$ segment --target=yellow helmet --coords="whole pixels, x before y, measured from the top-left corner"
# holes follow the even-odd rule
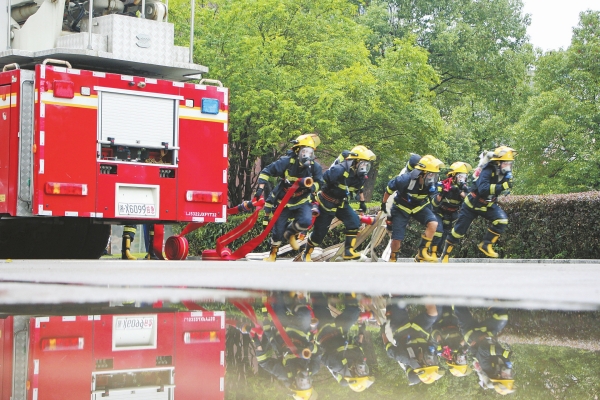
[[[306,147],[304,146],[310,147],[314,149],[316,149],[321,142],[320,138],[315,134],[304,134],[291,141],[292,145],[293,143],[292,148],[301,147]]]
[[[365,376],[359,377],[354,378],[350,377],[343,378],[348,382],[350,389],[356,392],[362,392],[368,388],[374,383],[375,379],[373,376]]]
[[[431,155],[426,155],[421,158],[415,168],[424,171],[428,172],[439,173],[441,168],[444,166],[444,163],[435,157]]]
[[[458,377],[463,377],[469,375],[472,371],[472,369],[467,365],[461,365],[449,363],[447,364],[449,368],[451,374]]]
[[[459,173],[463,173],[467,174],[472,170],[472,166],[470,164],[463,162],[457,161],[459,162],[455,162],[450,166],[450,170],[447,173],[448,176],[453,176]]]
[[[494,150],[491,160],[494,161],[513,161],[515,156],[516,156],[516,152],[517,151],[512,148],[505,146],[500,146]]]
[[[443,376],[445,371],[439,370],[439,366],[429,366],[415,369],[414,371],[418,376],[421,381],[426,384],[431,384],[439,379]]]
[[[490,379],[490,380],[493,384],[494,388],[496,392],[502,395],[506,395],[515,392],[514,385],[514,380],[510,379],[500,380],[502,379]]]
[[[311,388],[304,390],[292,390],[292,398],[295,400],[317,400],[318,396],[316,391],[311,387]]]
[[[375,161],[376,159],[376,155],[370,150],[365,146],[361,145],[358,145],[353,148],[352,149],[347,159],[355,159],[369,161]]]

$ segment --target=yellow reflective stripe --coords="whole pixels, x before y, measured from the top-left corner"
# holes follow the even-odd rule
[[[407,329],[410,328],[411,324],[410,322],[398,328],[394,333],[397,333]]]
[[[310,198],[308,197],[305,198],[297,202],[292,204],[288,202],[285,207],[289,207],[294,206],[305,203],[306,202],[310,201]]]
[[[437,232],[437,230],[434,234],[434,237],[442,237],[443,235],[443,233],[441,232]]]
[[[256,357],[258,362],[263,361],[271,357],[273,353],[272,350],[268,350],[267,352],[262,355]]]
[[[447,199],[443,199],[443,201],[449,203],[454,204],[456,205],[461,203],[463,201],[461,200]]]
[[[317,196],[317,200],[318,204],[322,207],[327,211],[331,212],[335,212],[337,211],[337,207],[332,208],[330,209],[328,208],[322,203],[321,198],[320,196]]]
[[[266,180],[267,180],[271,177],[269,175],[262,173],[260,174],[259,175],[259,179]]]
[[[131,232],[136,233],[137,229],[136,228],[128,227],[124,227],[123,230],[123,232]]]
[[[343,175],[343,176],[347,178],[348,176],[349,178],[349,174],[348,171],[345,171]]]
[[[464,233],[463,235],[461,235],[457,233],[456,233],[454,229],[452,229],[451,234],[454,238],[460,239],[464,237]]]
[[[389,342],[386,344],[386,351],[389,350],[390,347],[394,345],[393,344]]]
[[[494,313],[493,316],[494,319],[499,320],[508,320],[508,315],[506,314],[498,314]]]
[[[506,350],[505,350],[502,355],[504,358],[508,358],[510,354],[510,351]]]
[[[345,359],[342,359],[342,364],[345,365],[347,364],[347,359],[343,358]]]
[[[395,204],[397,207],[403,210],[409,214],[413,214],[416,213],[425,207],[430,203],[428,202],[426,202],[426,203],[420,206],[413,209],[410,209],[401,205],[397,204]]]
[[[308,340],[310,334],[296,329],[294,328],[285,328],[286,332],[292,332],[296,333],[302,337]]]
[[[290,164],[294,164],[296,160],[294,158],[290,158]]]
[[[415,338],[417,339],[410,340],[409,339],[408,344],[415,344],[422,343],[426,343],[428,342],[427,339],[421,338]]]
[[[392,194],[395,192],[387,186],[386,189],[387,193],[391,195]]]
[[[336,374],[336,379],[339,384],[343,378],[344,377],[340,374]]]
[[[315,191],[318,191],[320,188],[320,184],[316,181],[314,181],[313,186],[315,187]]]
[[[496,191],[496,186],[495,184],[491,184],[489,190],[491,195],[494,195]]]
[[[411,194],[410,195],[411,198],[415,198],[421,200],[426,198],[430,196],[427,194],[423,195]]]
[[[494,225],[503,224],[508,224],[508,219],[497,219],[499,220],[494,220],[492,224]]]
[[[491,203],[489,206],[486,206],[478,208],[473,206],[473,205],[470,201],[468,197],[467,196],[464,200],[465,204],[471,208],[475,210],[482,211],[487,211],[488,207],[492,205]]]
[[[495,345],[491,345],[490,348],[490,355],[495,356],[496,354],[496,347]]]

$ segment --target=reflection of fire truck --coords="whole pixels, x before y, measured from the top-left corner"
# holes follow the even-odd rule
[[[98,258],[106,246],[111,224],[126,223],[223,222],[226,217],[227,193],[227,131],[228,91],[217,81],[183,82],[199,76],[206,68],[192,63],[189,49],[174,45],[174,26],[166,21],[167,7],[158,0],[0,0],[0,117],[0,258]]]
[[[0,400],[126,399],[130,400],[205,399],[224,399],[224,382],[225,318],[224,312],[189,312],[35,317],[13,316],[0,320]]]

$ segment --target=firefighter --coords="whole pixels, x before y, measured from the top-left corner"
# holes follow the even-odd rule
[[[306,248],[302,254],[302,261],[311,262],[311,255],[315,247],[320,245],[328,232],[331,221],[336,217],[344,223],[345,229],[344,260],[360,260],[362,255],[354,250],[360,224],[359,217],[349,204],[350,200],[357,192],[360,200],[359,211],[365,213],[367,210],[362,189],[373,162],[376,158],[375,154],[365,146],[359,145],[354,147],[344,161],[330,167],[323,175],[324,185],[315,197],[318,203],[318,216],[315,221],[312,233],[308,237]]]
[[[472,222],[479,216],[491,222],[490,226],[478,246],[479,250],[489,257],[498,258],[499,254],[493,249],[493,244],[495,244],[508,225],[508,216],[497,203],[498,196],[504,191],[508,191],[513,185],[513,176],[512,169],[516,150],[506,146],[502,146],[486,154],[476,170],[476,179],[471,186],[470,191],[461,207],[458,218],[450,234],[447,238],[441,257],[441,262],[448,262],[448,258],[454,247],[465,235]]]
[[[497,392],[504,395],[514,392],[514,376],[510,350],[501,345],[496,338],[508,322],[507,309],[491,308],[492,317],[480,322],[476,321],[467,307],[460,307],[456,306],[455,312],[462,335],[469,348],[469,353],[474,359],[473,366],[479,377],[481,386],[485,389],[493,389]]]
[[[275,207],[295,181],[307,182],[307,177],[312,179],[312,186],[305,185],[298,188],[281,213],[272,230],[271,247],[270,255],[264,261],[275,261],[279,247],[284,237],[295,251],[300,248],[297,239],[297,234],[309,228],[312,222],[311,197],[313,191],[317,192],[322,184],[322,170],[320,165],[314,161],[315,155],[315,150],[320,143],[319,137],[315,134],[305,134],[292,141],[293,145],[288,153],[266,167],[261,171],[258,181],[258,187],[254,196],[257,201],[262,195],[265,185],[270,177],[278,177],[279,181],[274,190],[273,197]],[[289,224],[288,219],[293,219]]]
[[[439,171],[444,164],[432,155],[426,155],[420,159],[418,163],[412,171],[396,177],[389,182],[381,206],[382,212],[387,212],[387,199],[396,192],[394,203],[391,208],[392,226],[392,237],[390,262],[396,262],[409,219],[414,218],[426,227],[419,246],[418,253],[414,260],[418,262],[437,262],[437,258],[430,254],[430,245],[436,231],[443,232],[442,227],[438,225],[437,219],[431,208],[430,197],[436,194]]]
[[[413,318],[409,318],[408,309],[393,304],[387,307],[387,318],[382,336],[388,357],[396,360],[407,375],[409,386],[421,383],[430,384],[438,380],[444,375],[444,371],[439,369],[439,358],[435,351],[435,347],[430,340],[431,329],[438,317],[438,308],[434,305],[425,305],[426,310]]]
[[[155,253],[153,244],[154,240],[154,234],[155,224],[144,224],[143,227],[144,231],[144,235],[145,245],[147,253],[145,259],[150,260],[159,260]]]
[[[323,294],[312,295],[312,302],[315,316],[318,321],[318,327],[316,339],[322,353],[321,361],[328,369],[336,381],[343,386],[347,386],[355,392],[362,392],[373,384],[374,378],[370,373],[362,347],[364,336],[364,325],[360,331],[358,337],[353,340],[348,336],[352,326],[357,323],[360,313],[356,298],[348,294],[344,296],[346,300],[344,311],[334,318],[329,308],[327,299]]]
[[[137,260],[131,253],[131,244],[133,243],[137,230],[135,225],[126,225],[123,227],[122,242],[122,260]]]
[[[438,247],[450,233],[453,225],[458,217],[458,212],[468,192],[467,179],[468,173],[472,170],[472,166],[467,163],[458,161],[452,164],[447,174],[448,178],[442,181],[438,188],[438,194],[432,198],[433,209],[438,222],[438,226],[442,226],[443,230],[443,235],[436,231],[431,247],[431,254],[437,257],[437,253]]]
[[[473,370],[468,366],[467,356],[468,345],[466,344],[459,328],[458,320],[454,313],[453,308],[449,306],[444,306],[438,319],[433,326],[431,337],[436,346],[436,352],[446,363],[451,374],[458,377],[468,376]]]
[[[263,334],[256,333],[252,335],[256,350],[257,360],[260,366],[274,376],[290,390],[293,398],[300,400],[316,399],[317,395],[313,387],[313,375],[320,370],[321,355],[317,346],[314,342],[312,334],[312,313],[306,305],[294,304],[288,307],[285,302],[284,293],[276,292],[270,302],[275,315],[271,318],[277,318],[280,324],[272,323],[265,323],[262,328]],[[294,350],[290,348],[290,342],[294,346]]]

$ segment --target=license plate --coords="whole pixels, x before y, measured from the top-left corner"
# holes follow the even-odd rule
[[[156,216],[156,207],[152,204],[130,203],[118,203],[118,215],[137,216]]]
[[[120,330],[137,330],[152,329],[154,324],[154,318],[148,317],[123,317],[121,318],[116,318],[115,329]]]

